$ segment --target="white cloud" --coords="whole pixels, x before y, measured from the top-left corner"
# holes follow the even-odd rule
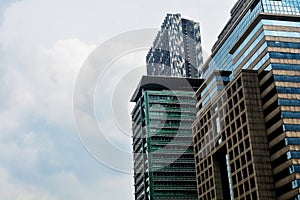
[[[126,194],[130,200],[132,193],[131,175],[121,179],[125,175],[116,176],[115,178],[104,176],[103,167],[98,163],[90,158],[80,145],[76,136],[72,116],[72,98],[74,86],[79,69],[95,46],[87,44],[77,39],[58,40],[50,47],[28,42],[19,38],[2,41],[3,51],[5,52],[2,56],[5,62],[1,64],[2,75],[1,96],[5,96],[0,112],[0,119],[4,122],[0,124],[1,133],[0,138],[1,179],[4,185],[0,191],[1,196],[7,200],[14,199],[28,200],[85,199],[93,199],[97,197],[104,199],[117,199]],[[131,184],[119,185],[122,193],[111,193],[117,185],[125,182]]]
[[[23,184],[18,183],[13,181],[9,172],[2,168],[0,168],[0,183],[2,187],[0,189],[1,198],[7,200],[34,200],[38,199],[47,200],[57,200],[59,199],[54,197],[50,194],[45,193],[44,191],[29,185]]]
[[[228,7],[234,0],[223,1],[222,6],[220,0],[214,0],[207,2],[202,0],[189,2],[177,0],[171,4],[167,1],[129,1],[115,0],[108,2],[93,0],[82,1],[78,0],[22,0],[14,3],[5,10],[0,29],[0,122],[0,193],[1,199],[10,200],[25,200],[98,199],[112,200],[117,199],[132,199],[132,175],[115,172],[102,166],[85,152],[76,135],[73,121],[72,106],[72,98],[75,81],[81,66],[98,43],[122,32],[145,27],[159,27],[165,14],[169,12],[180,12],[185,16],[197,20],[202,20],[202,26],[203,40],[210,46],[216,37],[212,37],[218,28],[214,25],[226,24],[222,19],[229,15],[223,4]],[[121,147],[129,136],[119,137],[119,131],[112,131],[110,136]],[[116,66],[121,68],[123,64],[140,65],[140,61],[133,57],[118,62]],[[116,83],[121,83],[120,76],[124,76],[122,70],[107,82],[111,87],[116,87]],[[120,158],[114,155],[111,162],[118,160],[125,162],[126,167],[132,165],[131,158],[124,156]],[[107,123],[107,130],[112,128],[111,119],[103,118],[103,122]],[[97,150],[102,150],[96,146],[104,142],[95,140],[93,144]],[[88,127],[87,133],[93,132],[96,127]],[[214,13],[223,14],[217,21]],[[119,118],[120,123],[124,123],[124,116]],[[94,91],[90,91],[86,93],[92,96]],[[88,120],[91,113],[86,113]]]
[[[2,168],[0,168],[0,181],[1,187],[0,189],[1,199],[10,200],[51,200],[72,199],[76,199],[80,200],[85,199],[93,199],[97,198],[102,199],[131,199],[130,197],[133,193],[132,189],[127,190],[128,186],[131,188],[133,184],[131,180],[132,175],[121,175],[105,179],[92,182],[92,184],[80,182],[75,175],[69,172],[62,172],[55,175],[51,177],[43,177],[47,179],[47,189],[41,185],[34,185],[26,184],[14,181],[13,178],[9,172]]]
[[[68,40],[59,40],[49,49],[38,46],[31,45],[29,52],[25,49],[20,52],[8,52],[7,59],[13,59],[12,62],[17,62],[16,64],[8,61],[5,64],[13,66],[10,68],[6,68],[4,76],[4,82],[1,87],[6,91],[6,96],[7,102],[6,109],[9,109],[9,114],[19,118],[30,113],[34,118],[39,118],[43,117],[48,123],[61,124],[65,124],[67,119],[69,126],[72,121],[72,94],[78,71],[82,64],[89,54],[95,47],[95,45],[88,45],[76,39],[70,39]],[[18,43],[7,44],[20,51],[20,49]],[[27,118],[23,120],[29,120]]]
[[[225,0],[221,2],[218,0],[192,0],[188,2],[181,0],[174,0],[171,5],[169,1],[144,1],[134,0],[130,1],[116,0],[111,0],[110,2],[95,0],[88,0],[84,1],[76,0],[48,0],[44,1],[34,0],[25,0],[16,3],[5,12],[6,20],[2,27],[9,31],[2,36],[8,40],[12,35],[16,37],[25,38],[29,41],[51,45],[58,39],[75,38],[79,38],[94,43],[102,42],[112,36],[123,32],[146,27],[159,27],[164,17],[167,12],[180,13],[184,16],[201,22],[202,36],[205,51],[210,53],[210,48],[216,40],[219,33],[229,17],[229,10],[237,0]]]

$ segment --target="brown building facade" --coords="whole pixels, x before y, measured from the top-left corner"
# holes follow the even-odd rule
[[[253,71],[243,71],[218,95],[213,99],[212,104],[207,104],[198,114],[198,119],[193,123],[194,146],[199,199],[265,199],[275,199],[274,184],[273,180],[265,126],[263,113],[257,72]]]
[[[273,199],[284,200],[289,199],[300,200],[300,0],[239,0],[231,11],[231,18],[221,33],[212,50],[212,54],[202,69],[202,75],[206,82],[198,91],[196,96],[198,100],[197,106],[199,110],[196,122],[194,124],[194,139],[196,154],[195,159],[198,185],[199,199]],[[243,82],[245,73],[252,73],[257,81],[249,81],[250,85]],[[218,180],[218,174],[222,174]]]

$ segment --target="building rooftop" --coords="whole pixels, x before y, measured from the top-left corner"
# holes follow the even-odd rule
[[[204,81],[204,79],[194,78],[185,78],[173,77],[143,76],[140,81],[135,91],[132,96],[131,100],[129,101],[133,102],[137,102],[137,100],[141,97],[143,89],[144,90],[153,90],[158,91],[167,90],[182,91],[186,91],[195,92],[201,85]]]
[[[220,46],[222,45],[222,42],[224,42],[224,38],[233,30],[236,25],[235,24],[239,22],[246,11],[250,9],[253,3],[255,3],[256,0],[238,0],[237,2],[232,9],[230,13],[231,15],[229,20],[219,35],[217,40],[213,46],[212,51],[214,54]]]

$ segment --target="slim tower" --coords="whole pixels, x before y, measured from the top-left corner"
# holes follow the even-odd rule
[[[167,14],[167,15],[154,41],[152,46],[149,51],[146,58],[147,68],[147,75],[154,76],[164,76],[185,77],[189,77],[194,78],[199,77],[199,70],[202,65],[202,51],[201,44],[200,27],[199,23],[194,21],[182,18],[180,14]]]

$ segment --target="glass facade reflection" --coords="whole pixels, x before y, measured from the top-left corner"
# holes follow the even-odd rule
[[[200,31],[200,27],[199,23],[194,21],[182,18],[180,14],[168,14],[165,19],[154,41],[152,46],[149,51],[146,58],[147,68],[147,75],[162,76],[185,77],[193,77],[191,78],[199,77],[199,71],[202,66],[203,61],[202,58],[202,51]]]
[[[219,36],[218,40],[214,46],[212,50],[213,53],[210,61],[206,63],[203,67],[203,77],[208,78],[213,70],[235,70],[232,63],[233,57],[228,50],[231,49],[240,37],[251,24],[260,13],[285,14],[300,15],[300,4],[298,0],[261,0],[259,1],[247,1],[242,5],[245,7],[240,7],[241,10],[245,9],[248,5],[248,9],[244,10],[243,16],[239,21],[238,18],[240,16],[233,15],[226,26],[222,32]],[[299,32],[270,31],[266,31],[267,35],[279,36],[294,37],[300,37]],[[298,25],[290,24],[290,26],[299,27],[299,22],[286,22],[289,23],[297,23]],[[272,22],[276,24],[278,21],[270,20],[266,24],[270,25]],[[255,35],[260,27],[258,25],[253,32]],[[285,22],[279,22],[281,25]],[[229,31],[231,34],[227,35]],[[232,12],[232,14],[237,14],[235,13]]]
[[[269,150],[270,164],[272,168],[272,176],[273,186],[266,191],[275,193],[275,197],[270,199],[299,199],[300,195],[300,147],[300,26],[300,0],[239,0],[231,11],[231,18],[219,36],[217,41],[213,47],[211,56],[203,66],[202,75],[206,80],[206,85],[201,87],[197,92],[199,116],[207,115],[208,109],[218,102],[218,108],[228,104],[227,110],[215,117],[219,119],[229,114],[228,119],[224,119],[224,128],[220,127],[216,137],[216,141],[226,141],[226,148],[233,146],[233,152],[221,152],[229,155],[229,159],[234,160],[239,157],[231,167],[232,171],[225,174],[231,182],[228,200],[232,194],[235,198],[246,199],[259,199],[261,194],[252,194],[246,190],[251,182],[243,183],[243,164],[241,164],[243,156],[239,143],[245,136],[240,117],[242,109],[233,107],[241,103],[241,94],[229,89],[239,76],[246,71],[251,71],[257,73],[259,88],[259,95],[253,86],[251,95],[259,98],[260,102],[256,108],[248,107],[248,112],[262,110],[264,119],[264,135],[267,139],[267,145],[260,147]],[[197,141],[201,141],[204,135],[213,130],[203,130],[199,123],[200,129],[196,126],[194,133]],[[227,71],[227,77],[222,79],[219,73]],[[205,187],[200,182],[198,186],[202,193]],[[237,131],[240,135],[236,138],[228,133],[232,134]],[[229,91],[225,98],[219,96],[224,94],[224,90]],[[248,129],[248,134],[255,134],[255,130]],[[212,152],[221,143],[216,142]],[[204,118],[213,123],[216,119]],[[255,172],[260,173],[258,167],[254,167]],[[240,181],[242,186],[238,185],[239,178],[234,182],[241,175]],[[259,122],[255,121],[254,126],[259,126]],[[245,88],[250,85],[242,84]],[[227,140],[222,137],[232,138]],[[199,152],[203,151],[200,146]],[[211,111],[210,116],[215,112]],[[198,196],[205,196],[204,193]],[[219,84],[221,79],[223,84]],[[238,116],[236,120],[233,116]]]
[[[299,15],[300,13],[300,4],[298,0],[262,0],[262,1],[264,12],[272,13],[277,14],[284,14]]]
[[[130,101],[136,104],[131,114],[132,118],[133,148],[134,174],[134,184],[135,200],[197,200],[197,194],[195,170],[194,153],[192,143],[192,134],[191,125],[195,119],[196,110],[195,105],[196,101],[193,97],[194,91],[192,88],[198,88],[204,80],[198,79],[148,76],[143,76]]]

